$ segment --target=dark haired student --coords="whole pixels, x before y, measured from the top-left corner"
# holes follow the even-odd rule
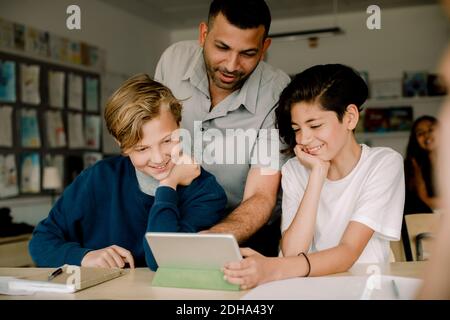
[[[279,106],[276,111],[278,128],[281,136],[295,156],[282,167],[283,200],[281,253],[284,257],[268,258],[250,249],[242,249],[247,258],[239,262],[233,262],[225,267],[225,275],[228,281],[249,288],[265,282],[298,276],[319,276],[347,271],[354,263],[388,263],[390,253],[390,241],[399,240],[404,202],[404,177],[402,155],[389,148],[373,148],[357,143],[353,132],[358,122],[360,109],[367,97],[368,89],[363,79],[352,68],[337,64],[313,66],[296,76],[281,94]]]
[[[163,54],[156,69],[155,78],[169,87],[177,98],[183,101],[183,119],[180,127],[188,130],[193,138],[197,137],[196,133],[201,131],[205,140],[192,142],[202,144],[203,158],[202,167],[214,174],[228,196],[227,217],[222,221],[211,228],[209,232],[224,232],[234,234],[241,245],[249,246],[271,256],[278,256],[280,233],[280,211],[277,205],[277,196],[280,185],[282,158],[280,157],[278,137],[273,138],[270,130],[274,128],[274,110],[280,94],[290,79],[284,72],[262,61],[265,53],[271,44],[271,40],[268,36],[271,20],[269,8],[264,0],[215,0],[211,3],[207,22],[200,23],[198,41],[184,41],[173,44]],[[267,147],[275,151],[266,158],[262,155]]]

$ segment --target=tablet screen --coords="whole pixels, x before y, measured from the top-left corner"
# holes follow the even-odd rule
[[[237,242],[234,236],[230,234],[212,234],[182,233],[148,232],[145,236],[159,267],[178,268],[209,269],[219,269],[229,262],[242,260]]]

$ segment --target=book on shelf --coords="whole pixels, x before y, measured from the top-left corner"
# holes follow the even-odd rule
[[[14,61],[10,61],[0,60],[0,101],[5,102],[16,102],[16,75],[15,66],[16,66]]]
[[[23,25],[18,23],[14,23],[14,48],[21,51],[25,50],[25,25]]]
[[[90,77],[86,77],[85,80],[85,84],[86,106],[86,110],[89,111],[94,112],[98,112],[99,108],[99,104],[98,93],[99,91],[98,80],[99,79]]]
[[[14,154],[0,155],[0,198],[15,196],[19,193],[18,186],[16,162]]]
[[[0,47],[3,48],[13,48],[14,46],[14,26],[13,22],[0,18]]]
[[[389,112],[387,108],[368,108],[365,110],[364,121],[364,128],[366,132],[385,132],[389,131]]]
[[[64,108],[64,95],[65,73],[58,71],[48,71],[48,86],[49,106],[57,108]]]
[[[370,84],[370,97],[374,99],[387,99],[398,98],[402,96],[402,83],[401,79],[379,79],[375,80],[372,80]]]
[[[62,117],[62,113],[59,111],[47,111],[45,114],[47,134],[47,140],[49,148],[58,148],[66,146],[66,137],[64,123]]]
[[[390,131],[407,131],[411,130],[413,122],[413,110],[411,106],[401,106],[397,107],[393,107],[389,108],[389,127]]]
[[[47,167],[56,167],[58,171],[61,181],[65,181],[65,177],[64,175],[65,171],[64,164],[64,156],[60,154],[55,155],[47,154],[46,154],[44,158],[44,168]],[[55,190],[58,192],[62,192],[64,188],[62,184],[61,187]]]
[[[370,132],[379,133],[390,132],[407,131],[411,130],[413,121],[413,108],[410,106],[394,106],[396,107],[378,108],[366,108],[364,116],[364,132]]]
[[[70,73],[68,77],[68,105],[69,109],[79,110],[81,111],[83,107],[83,84],[82,77],[74,74]]]
[[[92,115],[89,115],[85,116],[85,130],[84,134],[85,138],[85,147],[89,149],[93,149],[98,150],[100,147],[101,124],[101,120],[99,116]]]
[[[20,125],[21,143],[22,147],[33,148],[41,148],[41,143],[39,125],[37,114],[37,111],[34,109],[21,109],[20,112]]]
[[[404,72],[403,81],[403,95],[406,97],[423,96],[427,96],[427,80],[428,76],[427,72],[419,71],[414,72]]]
[[[21,178],[20,189],[21,193],[38,193],[41,191],[40,184],[40,157],[38,153],[32,153],[28,154],[23,154],[21,158],[20,173]]]
[[[39,85],[40,75],[40,65],[34,65],[20,64],[21,88],[21,94],[22,102],[29,104],[38,105],[41,103],[40,91],[39,89],[40,83]]]
[[[431,96],[442,96],[447,94],[447,92],[443,77],[437,74],[428,74],[427,83],[427,87],[428,95]]]
[[[12,125],[13,121],[12,120],[13,108],[10,106],[4,106],[0,105],[0,147],[12,147],[13,145],[13,130]]]

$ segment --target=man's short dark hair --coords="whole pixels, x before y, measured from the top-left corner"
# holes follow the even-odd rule
[[[265,27],[264,38],[266,38],[269,32],[271,21],[271,17],[269,8],[264,0],[213,0],[210,6],[208,21],[208,25],[211,26],[215,17],[221,12],[231,24],[241,29],[245,29],[256,28],[262,25]]]

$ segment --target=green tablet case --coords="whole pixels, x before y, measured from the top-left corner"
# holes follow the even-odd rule
[[[155,274],[152,283],[153,286],[158,287],[173,287],[180,288],[205,289],[235,291],[239,291],[239,285],[229,284],[224,278],[222,270],[210,269],[198,269],[174,268],[160,267]]]

